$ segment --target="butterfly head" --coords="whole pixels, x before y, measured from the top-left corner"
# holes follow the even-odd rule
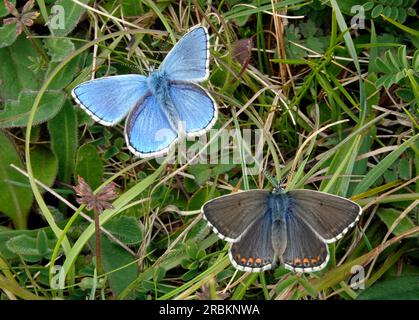
[[[147,68],[147,70],[150,76],[156,69],[157,69],[154,64],[153,65],[149,65]]]
[[[276,195],[280,195],[285,194],[285,189],[281,187],[278,185],[274,187],[272,191],[273,194]]]

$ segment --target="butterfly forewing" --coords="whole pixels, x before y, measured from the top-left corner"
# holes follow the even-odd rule
[[[352,201],[344,198],[321,192],[309,190],[293,190],[286,193],[291,199],[293,213],[298,217],[304,221],[314,230],[327,242],[334,242],[343,236],[355,223],[359,218],[362,209],[359,205]]]
[[[325,267],[329,258],[328,248],[326,243],[298,216],[293,215],[291,211],[291,214],[286,215],[286,233],[287,241],[286,248],[282,256],[282,261],[285,265],[286,268],[299,272],[307,272],[318,271]]]
[[[233,243],[230,250],[230,259],[235,267],[240,270],[245,271],[257,272],[269,269],[271,268],[274,261],[274,250],[272,244],[272,220],[271,211],[270,209],[261,216],[247,229],[238,242]]]
[[[202,81],[208,78],[209,72],[209,40],[207,28],[200,26],[194,28],[181,38],[179,41],[168,54],[162,63],[159,69],[161,72],[167,74],[170,80],[193,81]]]
[[[269,209],[269,200],[270,192],[265,190],[250,190],[216,198],[207,202],[202,209],[203,215],[215,232],[219,234],[224,239],[231,242],[238,240],[245,230],[259,218],[263,216]]]
[[[85,82],[77,86],[73,89],[72,94],[77,103],[95,120],[104,125],[113,125],[121,121],[147,92],[148,88],[145,76],[139,75],[118,75],[120,76],[105,77]]]

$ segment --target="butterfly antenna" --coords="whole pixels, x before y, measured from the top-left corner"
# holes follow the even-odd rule
[[[162,44],[160,45],[161,49],[162,47],[167,45],[168,43],[169,35],[167,35],[164,39]],[[156,60],[162,60],[161,57],[162,59],[162,54],[161,50],[159,51],[158,52],[156,56]]]
[[[264,175],[273,186],[275,188],[279,187],[280,185],[278,181],[265,169],[263,169],[263,173]]]
[[[289,172],[286,177],[281,180],[280,182],[280,186],[284,186],[285,188],[285,186],[289,181],[290,183],[289,179],[291,175],[291,172]]]

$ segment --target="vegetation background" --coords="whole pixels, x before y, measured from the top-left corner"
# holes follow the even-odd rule
[[[419,23],[415,0],[336,1],[300,0],[153,1],[149,0],[49,0],[23,1],[7,0],[0,3],[0,156],[0,299],[379,299],[419,299],[418,185]],[[134,73],[147,74],[150,66],[157,66],[176,41],[188,28],[200,23],[209,28],[211,47],[210,78],[204,85],[218,102],[220,115],[215,128],[242,129],[264,129],[267,137],[264,147],[263,167],[279,179],[287,179],[288,188],[311,188],[351,198],[363,206],[364,212],[357,226],[330,248],[331,261],[323,271],[311,274],[294,274],[280,266],[268,272],[251,274],[235,271],[227,257],[228,245],[208,229],[198,210],[206,200],[240,189],[271,188],[263,175],[243,176],[246,160],[243,156],[240,164],[216,165],[186,163],[162,164],[133,157],[125,146],[122,123],[112,128],[96,124],[72,100],[70,92],[74,86],[95,76]],[[118,196],[100,216],[103,273],[96,273],[93,216],[84,205],[77,205],[74,190],[77,176],[82,176],[92,188],[98,190],[111,182],[116,183]]]

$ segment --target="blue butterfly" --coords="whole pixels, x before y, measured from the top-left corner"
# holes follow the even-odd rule
[[[251,190],[219,197],[205,203],[202,208],[203,216],[209,225],[220,238],[232,243],[229,253],[230,259],[234,267],[242,271],[258,272],[271,269],[279,259],[286,268],[296,272],[312,272],[321,270],[327,265],[329,258],[328,244],[338,240],[359,220],[362,210],[358,204],[345,198],[317,191],[300,189],[287,191],[277,187],[271,192],[264,190]]]
[[[183,36],[166,57],[158,69],[147,76],[133,74],[105,77],[85,82],[73,88],[72,95],[78,104],[96,121],[106,126],[112,126],[119,122],[128,115],[125,127],[125,138],[130,151],[141,157],[156,157],[167,153],[172,145],[181,137],[187,138],[202,135],[213,126],[217,118],[217,106],[210,94],[196,83],[206,80],[209,75],[209,38],[207,29],[202,26],[196,26]]]

